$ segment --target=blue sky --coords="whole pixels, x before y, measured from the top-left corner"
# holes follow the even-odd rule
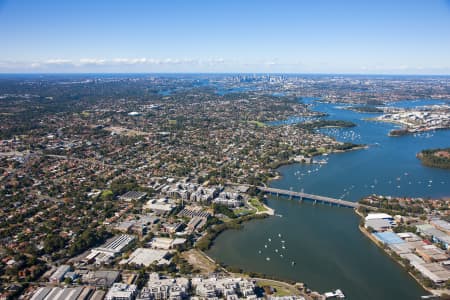
[[[112,0],[0,0],[0,72],[253,72],[419,74],[450,74],[450,0],[308,0],[277,0],[270,1],[220,0],[130,0],[126,1]]]

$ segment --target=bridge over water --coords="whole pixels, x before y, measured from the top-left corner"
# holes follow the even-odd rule
[[[320,203],[334,205],[344,207],[353,208],[357,208],[364,205],[359,204],[359,203],[323,196],[305,193],[303,192],[298,192],[290,190],[286,190],[274,188],[258,186],[257,189],[265,193],[277,196],[286,196],[290,198],[297,198],[301,200],[305,200],[314,201],[314,203]]]

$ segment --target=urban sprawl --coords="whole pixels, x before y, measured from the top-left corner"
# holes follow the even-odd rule
[[[145,75],[128,76],[122,75],[59,76],[0,79],[1,122],[0,127],[0,299],[152,299],[156,300],[207,299],[254,299],[265,298],[277,300],[344,298],[341,290],[321,294],[311,290],[303,283],[285,282],[215,262],[205,254],[217,235],[228,228],[239,228],[244,221],[271,216],[275,212],[264,204],[264,195],[258,188],[279,175],[276,168],[293,162],[316,163],[315,155],[359,149],[366,145],[339,142],[319,131],[324,127],[351,127],[355,124],[338,120],[323,120],[324,115],[314,111],[301,98],[315,98],[357,109],[379,110],[384,114],[375,119],[402,124],[409,133],[450,128],[450,110],[448,105],[431,106],[421,111],[405,109],[398,112],[386,106],[390,101],[422,99],[450,99],[450,80],[445,77],[405,78],[340,76],[222,75],[163,76]],[[448,200],[397,199],[381,196],[367,196],[358,211],[364,219],[360,228],[401,262],[429,289],[445,291],[450,284]],[[302,118],[304,122],[293,124],[275,123],[292,117]]]

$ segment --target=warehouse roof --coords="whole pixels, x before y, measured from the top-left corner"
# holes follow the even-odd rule
[[[398,244],[405,243],[401,238],[394,233],[392,232],[381,232],[377,233],[372,234],[379,240],[385,244],[389,245],[392,244]]]

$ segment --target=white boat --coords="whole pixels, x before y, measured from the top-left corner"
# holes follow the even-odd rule
[[[345,296],[343,292],[339,289],[338,289],[333,292],[326,292],[324,295],[326,299],[334,299],[332,298],[339,299],[345,299]]]

